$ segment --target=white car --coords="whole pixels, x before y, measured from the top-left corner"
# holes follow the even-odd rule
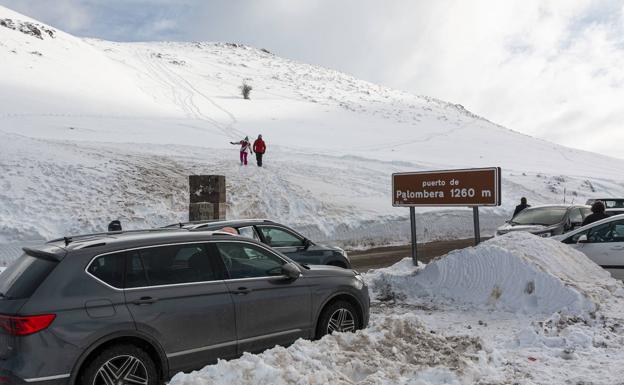
[[[553,237],[573,247],[587,255],[591,260],[610,272],[613,277],[617,279],[624,280],[624,215],[616,215],[587,225],[571,231],[567,233]]]

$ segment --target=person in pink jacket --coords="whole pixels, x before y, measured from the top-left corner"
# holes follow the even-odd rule
[[[241,146],[240,151],[240,159],[241,165],[247,165],[247,158],[248,152],[253,153],[249,139],[247,135],[244,139],[238,142],[229,142],[233,145],[239,145]]]

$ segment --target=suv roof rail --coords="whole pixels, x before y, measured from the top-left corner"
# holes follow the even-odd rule
[[[127,230],[107,232],[103,232],[83,234],[73,235],[63,237],[50,240],[45,243],[50,243],[64,241],[66,246],[73,241],[85,238],[100,236],[120,235],[127,234],[139,233],[160,232],[174,231],[179,230],[176,228],[155,228],[151,229],[147,229]]]
[[[161,227],[163,229],[170,229],[183,228],[187,226],[202,225],[224,223],[239,222],[243,223],[248,222],[260,222],[275,223],[275,221],[270,219],[262,218],[250,218],[248,219],[229,219],[207,220],[203,220],[183,222],[174,223]]]

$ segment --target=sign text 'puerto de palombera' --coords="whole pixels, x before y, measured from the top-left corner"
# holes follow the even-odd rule
[[[501,204],[501,170],[498,166],[489,168],[481,168],[416,172],[396,173],[392,174],[393,192],[393,206],[400,207],[431,206],[497,206]]]

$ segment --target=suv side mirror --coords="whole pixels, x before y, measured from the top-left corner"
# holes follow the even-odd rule
[[[579,244],[585,243],[589,243],[589,241],[587,235],[584,234],[582,235],[578,238],[577,243],[581,243]]]
[[[304,249],[307,250],[311,245],[312,247],[312,241],[308,240],[310,239],[305,238],[303,241]]]
[[[290,262],[285,264],[282,267],[282,273],[290,279],[297,279],[301,275],[301,271],[299,269],[294,263]]]

